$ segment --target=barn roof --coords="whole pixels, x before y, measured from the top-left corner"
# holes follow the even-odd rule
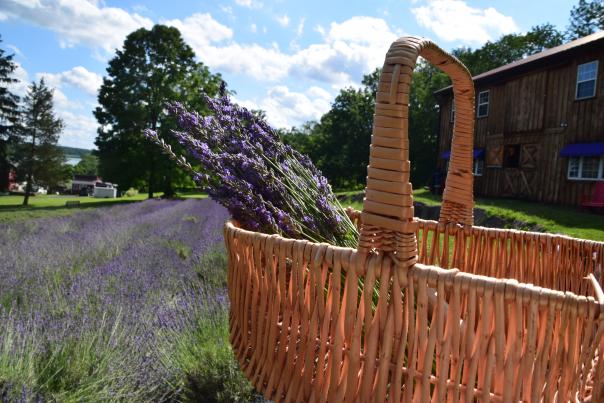
[[[564,58],[581,48],[587,46],[601,46],[604,42],[604,30],[544,51],[526,57],[522,59],[496,68],[472,77],[474,82],[480,82],[495,81],[502,78],[523,73],[527,71],[539,68],[552,63],[559,59]],[[435,94],[443,93],[452,89],[451,85],[435,91]]]

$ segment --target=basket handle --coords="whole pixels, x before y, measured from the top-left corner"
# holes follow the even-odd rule
[[[462,63],[429,40],[417,37],[403,37],[393,42],[387,53],[380,78],[376,100],[365,197],[361,218],[362,224],[358,250],[365,251],[376,249],[386,251],[397,251],[397,259],[414,265],[417,252],[415,232],[418,226],[414,219],[412,188],[409,178],[410,173],[408,127],[408,106],[411,78],[418,56],[422,56],[452,78],[456,109],[449,169],[444,190],[439,222],[444,224],[455,223],[473,226],[473,175],[474,87],[470,73]]]

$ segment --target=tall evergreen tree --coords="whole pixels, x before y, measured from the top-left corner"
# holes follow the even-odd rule
[[[63,121],[55,116],[53,109],[53,90],[47,87],[43,79],[36,83],[32,83],[24,100],[23,121],[20,133],[22,143],[20,147],[20,167],[24,167],[24,173],[27,181],[23,205],[28,205],[29,197],[32,191],[34,178],[42,184],[50,185],[62,177],[63,165],[65,158],[63,154],[56,146],[60,134],[64,126]]]
[[[8,187],[8,176],[10,167],[8,161],[8,146],[15,137],[15,129],[17,125],[19,117],[19,97],[10,91],[10,85],[18,81],[13,76],[17,66],[13,59],[14,55],[6,53],[4,49],[0,48],[0,191],[5,191]],[[2,42],[0,37],[0,43]]]
[[[579,0],[579,3],[572,8],[570,16],[570,23],[567,29],[567,37],[571,40],[577,39],[591,34],[604,29],[604,0]]]
[[[165,103],[169,101],[179,101],[195,110],[203,109],[202,91],[210,95],[216,95],[222,82],[220,75],[211,74],[208,68],[201,63],[196,62],[194,52],[183,40],[180,33],[176,28],[156,24],[151,30],[142,28],[128,35],[122,48],[110,62],[98,98],[100,106],[94,111],[100,126],[95,144],[98,148],[100,174],[106,179],[118,183],[121,189],[146,186],[150,198],[156,190],[163,190],[166,195],[171,195],[175,184],[189,178],[163,155],[157,147],[144,139],[143,130],[149,128],[159,131],[162,138],[168,138],[167,132],[175,127],[174,121],[162,113]]]

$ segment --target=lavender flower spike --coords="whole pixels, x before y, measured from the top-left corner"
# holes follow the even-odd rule
[[[168,113],[174,117],[181,130],[171,132],[173,136],[192,158],[191,162],[174,152],[170,146],[154,132],[149,130],[145,132],[148,139],[161,147],[168,156],[197,179],[202,177],[212,198],[227,208],[230,214],[246,228],[267,233],[277,233],[288,237],[330,243],[341,246],[355,247],[358,239],[358,232],[344,210],[339,204],[327,181],[308,158],[282,143],[276,131],[258,115],[233,103],[227,95],[223,94],[217,98],[204,97],[210,112],[206,117],[187,110],[182,104],[172,103],[167,106]]]

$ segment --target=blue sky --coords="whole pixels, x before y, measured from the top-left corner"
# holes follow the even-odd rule
[[[22,95],[31,81],[44,77],[54,89],[57,113],[65,120],[66,127],[59,144],[93,149],[97,126],[92,111],[96,105],[96,93],[102,81],[108,61],[122,44],[126,35],[135,29],[161,23],[179,28],[185,40],[195,51],[199,60],[209,66],[212,72],[220,72],[233,90],[237,101],[246,106],[265,110],[271,124],[278,127],[291,127],[312,119],[317,119],[326,112],[338,91],[345,86],[358,86],[363,75],[382,65],[385,52],[391,42],[399,36],[410,34],[429,37],[446,49],[462,46],[477,47],[506,33],[526,31],[535,25],[550,22],[562,30],[566,27],[570,10],[576,2],[563,0],[538,1],[430,0],[337,1],[237,0],[193,1],[185,0],[153,1],[50,0],[0,0],[0,30],[3,48],[14,54],[19,66],[15,76],[22,81],[13,89]]]

